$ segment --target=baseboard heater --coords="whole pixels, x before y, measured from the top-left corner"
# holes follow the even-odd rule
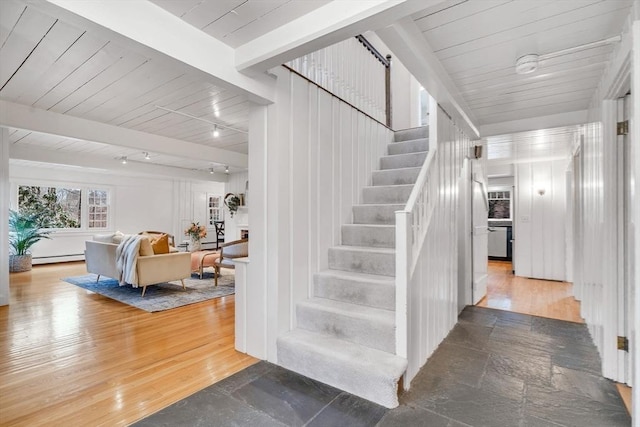
[[[73,254],[57,255],[38,257],[33,257],[33,260],[43,260],[55,258],[73,257],[80,256],[84,256],[84,253],[79,253],[81,254]]]
[[[84,260],[84,252],[79,254],[74,254],[56,255],[36,257],[33,258],[33,264],[35,265],[51,263],[67,262],[76,261],[80,261]]]

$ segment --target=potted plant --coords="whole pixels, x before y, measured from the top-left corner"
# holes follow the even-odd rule
[[[224,202],[225,206],[229,209],[232,219],[234,215],[237,211],[240,204],[240,200],[239,196],[233,193],[227,193],[224,198]]]
[[[52,231],[41,229],[38,216],[34,214],[30,215],[21,214],[15,210],[10,210],[9,223],[9,230],[10,256],[9,260],[10,268],[10,272],[17,272],[28,271],[32,269],[32,255],[29,250],[36,243],[44,238],[50,239],[49,235]]]

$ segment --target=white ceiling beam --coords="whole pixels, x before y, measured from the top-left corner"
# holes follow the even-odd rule
[[[214,181],[221,182],[228,182],[225,174],[217,173],[212,175],[205,171],[195,171],[176,167],[129,161],[126,166],[111,158],[83,153],[73,153],[50,150],[18,144],[10,144],[9,154],[11,159],[23,160],[43,163],[90,168],[112,172],[116,172],[121,175],[150,175],[165,178],[172,178],[210,182]]]
[[[172,14],[149,1],[124,1],[102,0],[83,1],[71,0],[31,0],[32,4],[53,16],[65,15],[63,19],[82,24],[82,28],[90,26],[113,40],[126,43],[130,41],[136,42],[138,52],[151,57],[161,56],[185,64],[195,71],[204,74],[211,83],[217,86],[245,94],[251,101],[261,104],[269,104],[275,101],[275,81],[265,74],[250,76],[240,73],[235,68],[234,49],[194,27]]]
[[[249,75],[260,73],[304,55],[318,50],[364,32],[383,27],[392,22],[433,5],[443,2],[444,0],[335,0],[237,48],[235,54],[235,63],[238,70]]]
[[[458,124],[464,128],[472,140],[478,138],[479,133],[474,115],[459,91],[411,17],[407,17],[375,32],[381,39],[435,100],[451,115],[457,119]]]
[[[518,132],[529,131],[584,124],[588,122],[588,110],[575,111],[550,115],[490,124],[480,125],[480,136],[483,137],[510,134]]]
[[[201,161],[203,160],[245,169],[248,167],[248,155],[176,139],[129,129],[22,105],[6,101],[0,100],[0,126],[8,127],[50,134],[82,140],[96,142],[145,151]]]

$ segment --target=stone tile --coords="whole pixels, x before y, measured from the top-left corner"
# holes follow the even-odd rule
[[[601,363],[599,357],[595,356],[579,358],[569,357],[558,355],[552,355],[552,363],[554,366],[558,366],[591,373],[597,375],[601,375]]]
[[[524,389],[525,385],[523,380],[510,376],[500,374],[492,371],[486,373],[481,382],[480,387],[480,391],[488,391],[495,394],[514,401],[517,402],[522,402],[524,397]]]
[[[214,384],[214,386],[225,393],[230,394],[239,388],[247,384],[274,369],[276,365],[263,361],[262,361],[250,366],[243,370]]]
[[[340,394],[340,390],[335,388],[276,366],[272,370],[233,392],[232,396],[261,411],[289,426],[302,426]]]
[[[282,427],[285,425],[270,417],[263,412],[254,409],[225,394],[214,387],[209,387],[160,411],[134,424],[137,427],[182,427],[205,426],[209,427],[248,426]]]
[[[497,318],[496,314],[496,310],[491,310],[477,307],[473,306],[467,306],[460,314],[458,320],[462,323],[471,323],[477,325],[493,327],[496,322]]]
[[[522,403],[512,401],[501,396],[487,391],[481,391],[474,387],[458,384],[456,388],[451,390],[447,396],[439,396],[433,399],[424,401],[422,408],[456,421],[476,427],[518,426],[522,417]]]
[[[451,378],[455,377],[459,382],[473,386],[478,386],[485,369],[489,355],[487,352],[482,351],[452,344],[447,340],[438,347],[434,353],[428,360],[422,371],[426,371],[437,372],[439,375]],[[412,386],[416,383],[420,383],[420,373],[412,382]]]
[[[552,384],[555,389],[577,394],[602,403],[612,405],[622,405],[623,403],[615,386],[612,382],[600,376],[596,376],[585,372],[554,366],[552,370]]]
[[[586,427],[603,427],[630,426],[632,420],[623,406],[608,405],[568,392],[533,386],[529,386],[525,392],[525,416],[534,417],[562,425]]]
[[[496,314],[497,320],[496,325],[504,326],[513,327],[520,329],[530,329],[531,327],[534,316],[518,313],[500,310],[496,310]]]
[[[360,426],[365,427],[376,425],[389,409],[369,401],[347,393],[342,393],[318,414],[306,425],[310,427],[343,426],[356,427]]]
[[[546,420],[541,419],[533,416],[525,416],[522,422],[521,427],[568,427],[561,424],[559,424]]]
[[[494,372],[504,375],[518,378],[529,384],[545,386],[551,386],[551,361],[550,357],[531,356],[529,357],[515,357],[511,355],[501,354],[492,354],[489,359],[487,370],[488,375]]]
[[[397,427],[401,426],[424,427],[452,427],[454,426],[449,419],[441,416],[425,409],[408,406],[401,406],[388,411],[386,414],[377,425],[377,427]],[[343,426],[347,426],[346,424],[342,424]],[[455,423],[459,426],[461,424]]]
[[[465,347],[479,350],[483,350],[485,347],[493,328],[480,325],[476,325],[472,323],[460,322],[451,330],[446,339],[447,343],[453,344]]]
[[[564,341],[569,342],[577,342],[592,345],[592,339],[586,326],[587,325],[553,319],[534,317],[532,321],[532,331],[552,337],[560,338]]]
[[[496,326],[491,333],[489,341],[486,346],[486,350],[494,354],[505,354],[526,356],[549,357],[552,353],[555,343],[555,339],[533,332],[513,328]]]

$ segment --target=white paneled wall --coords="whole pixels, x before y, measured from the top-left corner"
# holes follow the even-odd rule
[[[436,118],[430,120],[430,138],[437,138],[437,153],[435,158],[437,169],[437,187],[435,204],[422,249],[419,254],[415,269],[410,276],[407,293],[408,328],[407,356],[409,363],[405,379],[405,388],[409,385],[410,381],[457,322],[458,304],[458,215],[462,215],[458,208],[458,186],[464,160],[471,145],[469,139],[440,108],[431,108],[432,112],[437,111]]]
[[[303,56],[287,63],[287,65],[299,73],[383,123],[386,123],[385,96],[385,66],[355,38],[352,37],[341,42],[315,52]]]
[[[516,164],[516,186],[515,211],[517,216],[514,220],[517,236],[515,240],[514,261],[515,275],[541,279],[566,281],[566,217],[567,213],[566,198],[566,175],[569,159],[561,160]],[[544,195],[539,194],[544,189]]]
[[[264,130],[251,128],[250,149],[250,197],[251,233],[259,240],[264,239],[265,259],[258,261],[250,254],[247,288],[266,286],[267,328],[267,356],[270,361],[276,361],[276,339],[279,333],[292,329],[295,324],[295,303],[309,297],[313,273],[328,267],[328,247],[340,244],[340,226],[352,220],[351,206],[360,202],[362,187],[370,183],[371,171],[377,169],[380,156],[386,153],[386,147],[394,135],[390,130],[301,77],[282,67],[274,70],[277,76],[277,102],[267,108]],[[261,319],[254,325],[247,325],[247,330],[261,327],[265,320]]]

